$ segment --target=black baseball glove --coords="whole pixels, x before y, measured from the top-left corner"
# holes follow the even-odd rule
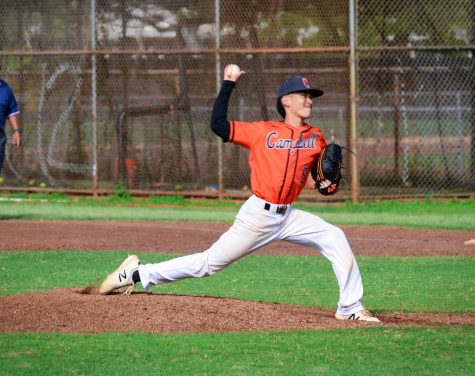
[[[339,191],[339,184],[341,177],[342,153],[342,149],[340,145],[331,143],[324,149],[314,164],[311,172],[312,176],[316,183],[315,188],[323,195],[332,195]]]

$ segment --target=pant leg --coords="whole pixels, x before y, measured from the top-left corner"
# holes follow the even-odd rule
[[[0,177],[1,175],[2,169],[5,156],[5,151],[7,138],[4,129],[0,129]]]
[[[357,312],[363,308],[361,301],[363,294],[363,286],[359,269],[351,248],[343,231],[337,227],[328,223],[319,217],[301,210],[296,209],[292,209],[280,234],[280,239],[303,245],[309,246],[319,251],[331,262],[334,273],[338,282],[340,295],[337,312],[346,315]]]
[[[282,219],[282,216],[264,211],[263,205],[257,206],[255,198],[250,198],[241,208],[232,226],[206,251],[180,257],[159,263],[139,265],[139,272],[141,281],[145,289],[149,289],[152,285],[172,282],[188,278],[198,278],[213,275],[244,256],[254,251],[273,240],[275,236],[275,223]]]

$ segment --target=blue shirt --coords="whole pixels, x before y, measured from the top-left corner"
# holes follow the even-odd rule
[[[19,110],[13,91],[8,84],[4,81],[0,79],[0,130],[4,129],[6,121],[10,116],[18,114]]]

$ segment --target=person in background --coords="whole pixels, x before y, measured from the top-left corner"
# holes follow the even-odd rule
[[[5,129],[7,119],[12,128],[12,134],[11,136],[12,142],[17,148],[21,146],[22,137],[21,136],[21,129],[19,119],[19,110],[14,93],[10,86],[5,81],[0,79],[0,179],[1,177],[2,169],[5,156],[7,140],[7,135]]]

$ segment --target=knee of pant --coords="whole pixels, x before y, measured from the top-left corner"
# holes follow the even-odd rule
[[[331,230],[331,235],[333,238],[333,242],[338,250],[339,257],[341,261],[342,266],[349,272],[354,266],[354,257],[348,244],[345,233],[339,227],[333,226]]]
[[[344,239],[346,240],[346,236],[344,232],[339,228],[335,226],[332,226],[330,230],[329,230],[331,234],[335,239],[336,241]]]
[[[205,259],[203,260],[203,264],[206,265],[205,270],[205,276],[210,276],[215,274],[219,272],[224,269],[226,265],[223,265],[218,263],[212,259],[210,260],[208,252],[204,252],[202,255]]]
[[[192,276],[196,278],[201,278],[210,275],[209,271],[208,258],[206,253],[195,253],[197,254],[190,255],[186,266],[187,272]]]

